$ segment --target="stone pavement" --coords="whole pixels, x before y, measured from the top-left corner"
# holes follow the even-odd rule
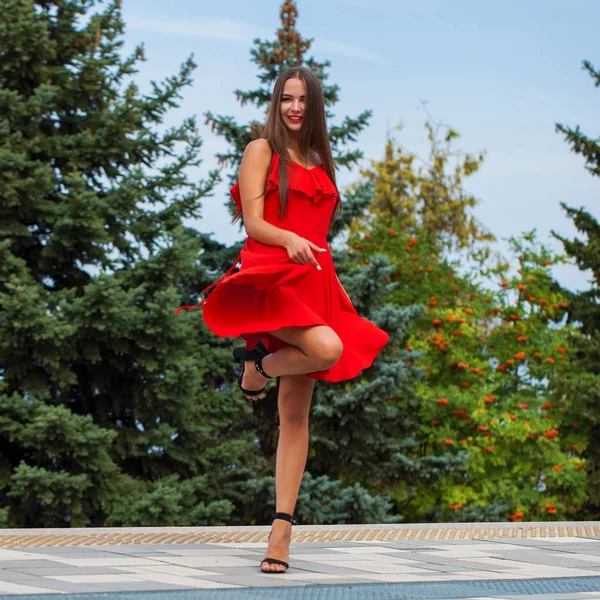
[[[284,574],[264,574],[258,569],[270,527],[161,528],[135,529],[0,530],[0,597],[45,598],[52,593],[71,594],[70,600],[105,598],[142,600],[145,596],[170,600],[270,598],[314,600],[458,598],[489,599],[600,600],[600,523],[539,523],[294,526],[289,571]]]

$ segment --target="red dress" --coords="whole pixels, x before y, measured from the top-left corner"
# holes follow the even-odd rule
[[[322,165],[307,170],[296,162],[287,165],[289,191],[287,213],[283,219],[279,218],[279,189],[277,173],[279,158],[275,152],[266,186],[263,219],[273,225],[294,232],[328,251],[314,254],[322,270],[318,270],[314,264],[298,264],[291,261],[285,248],[263,244],[251,238],[247,239],[237,260],[228,272],[208,288],[216,286],[209,296],[194,307],[179,307],[188,309],[203,305],[203,317],[208,328],[219,337],[243,337],[249,350],[261,339],[269,351],[274,352],[284,345],[283,341],[268,333],[283,327],[321,325],[330,326],[343,341],[343,352],[338,362],[331,368],[306,374],[312,378],[337,382],[355,377],[364,369],[370,366],[389,338],[388,334],[369,321],[358,315],[337,276],[326,239],[331,217],[339,197],[335,188]],[[239,210],[242,209],[238,183],[229,190]],[[231,273],[241,259],[240,271]]]

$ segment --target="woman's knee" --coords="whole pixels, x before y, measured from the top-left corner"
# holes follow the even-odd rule
[[[332,329],[324,335],[319,336],[319,339],[315,341],[314,348],[315,356],[322,364],[323,369],[329,368],[336,364],[342,355],[343,349],[343,343],[337,334]]]
[[[289,344],[298,347],[307,355],[319,362],[319,369],[327,369],[337,363],[341,356],[343,351],[343,344],[341,340],[334,330],[326,326],[313,326],[309,327],[297,327],[283,328],[269,333]]]

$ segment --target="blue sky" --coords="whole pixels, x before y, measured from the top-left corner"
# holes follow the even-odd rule
[[[331,60],[328,83],[340,85],[340,101],[336,106],[334,124],[367,108],[374,111],[369,127],[362,133],[357,144],[364,152],[363,166],[382,156],[387,131],[402,121],[404,129],[393,134],[404,147],[425,157],[428,149],[424,127],[425,114],[419,104],[424,99],[432,116],[459,131],[458,149],[474,153],[484,149],[487,155],[481,171],[466,181],[466,190],[481,199],[474,215],[500,239],[495,249],[507,252],[506,237],[537,227],[539,240],[560,251],[561,245],[550,236],[551,228],[570,238],[577,234],[558,202],[563,201],[575,207],[584,207],[600,218],[599,181],[584,170],[582,158],[572,153],[553,125],[557,122],[580,126],[591,138],[600,135],[597,118],[600,92],[580,66],[585,58],[600,68],[600,2],[589,0],[533,0],[496,3],[470,0],[297,0],[299,14],[297,28],[304,38],[315,38],[310,53],[319,61]],[[232,91],[256,89],[258,69],[249,61],[253,38],[272,39],[279,25],[281,0],[228,0],[220,3],[194,0],[124,0],[123,11],[126,22],[126,51],[143,41],[148,62],[143,63],[137,81],[145,90],[147,82],[175,74],[180,64],[193,52],[198,67],[179,109],[169,115],[167,125],[179,122],[183,116],[197,114],[204,142],[202,166],[195,175],[202,177],[216,166],[215,153],[226,150],[226,144],[204,125],[203,113],[208,110],[220,115],[233,115],[241,124],[260,115],[254,107],[240,107]],[[245,237],[237,225],[232,226],[224,204],[227,192],[225,180],[204,203],[199,229],[228,244]],[[586,289],[591,275],[568,265],[554,268],[553,273],[562,284],[572,289]],[[338,172],[340,189],[356,180],[359,169]]]

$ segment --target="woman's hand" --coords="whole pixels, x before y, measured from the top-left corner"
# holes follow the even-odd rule
[[[321,268],[313,253],[313,249],[316,252],[325,252],[328,250],[321,248],[312,242],[294,233],[290,233],[288,240],[285,245],[285,247],[291,260],[296,263],[301,264],[313,263],[320,271]]]

